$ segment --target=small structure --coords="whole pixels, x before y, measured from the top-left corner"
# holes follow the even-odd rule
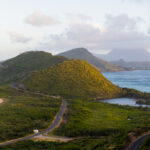
[[[128,118],[126,119],[131,120],[132,118],[128,116]]]
[[[40,130],[36,129],[32,131],[35,133],[33,134],[36,134],[40,132],[38,131]]]

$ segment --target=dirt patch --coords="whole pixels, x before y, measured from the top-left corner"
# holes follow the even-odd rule
[[[4,101],[1,97],[0,100],[0,104],[4,102]]]

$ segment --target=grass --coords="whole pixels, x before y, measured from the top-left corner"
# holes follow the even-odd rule
[[[31,134],[35,128],[42,130],[49,126],[59,109],[61,104],[61,100],[50,98],[43,97],[39,97],[19,92],[9,88],[1,87],[0,90],[0,97],[3,98],[7,98],[7,101],[1,105],[0,106],[0,142],[16,138],[22,137],[26,135]]]
[[[88,102],[81,100],[74,100],[70,102],[69,107],[68,113],[64,116],[67,120],[67,122],[64,122],[61,126],[61,127],[55,130],[54,133],[59,135],[63,135],[71,137],[86,136],[105,136],[119,134],[117,133],[123,134],[130,133],[128,132],[135,131],[146,130],[150,129],[150,109],[148,108],[136,108],[128,106],[124,106],[114,105],[104,103],[96,102]],[[128,120],[128,117],[132,118],[130,119],[132,120]]]
[[[19,142],[15,144],[13,144],[6,146],[1,147],[1,150],[11,150],[13,149],[18,150],[22,149],[20,150],[120,150],[122,147],[121,140],[119,138],[121,137],[106,137],[102,138],[94,137],[92,138],[84,138],[68,142],[68,143],[49,142],[43,142],[45,141],[40,142],[28,141]],[[123,139],[122,137],[121,139]]]
[[[138,108],[127,106],[123,106],[115,105],[93,101],[76,99],[74,100],[68,101],[68,109],[66,114],[64,114],[65,121],[61,125],[61,126],[53,131],[53,134],[73,137],[77,137],[77,139],[66,143],[50,142],[38,141],[25,141],[10,145],[1,147],[2,150],[11,150],[13,149],[18,150],[22,149],[23,150],[57,150],[61,149],[66,150],[121,150],[129,141],[129,133],[134,132],[138,134],[150,129],[150,108]],[[35,96],[35,95],[19,92],[7,87],[0,87],[0,98],[4,98],[8,100],[0,106],[0,142],[24,136],[29,134],[33,132],[33,129],[37,128],[41,130],[49,126],[54,117],[58,111],[61,104],[61,100],[49,98]],[[127,120],[129,116],[132,120]]]
[[[52,56],[50,53],[42,51],[30,51],[21,54],[2,63],[2,64],[4,67],[0,69],[0,84],[3,84],[16,82],[22,79],[32,72],[33,71],[37,70],[41,70],[60,63],[68,59],[60,56]]]

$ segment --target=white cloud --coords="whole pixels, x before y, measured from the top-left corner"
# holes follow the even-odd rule
[[[83,14],[80,13],[76,15],[79,19],[87,21],[85,20],[92,20],[92,16],[91,18],[90,16]]]
[[[132,2],[143,2],[148,1],[150,0],[132,0]],[[123,2],[130,1],[131,3],[131,0],[122,0]]]
[[[110,15],[106,17],[106,25],[107,27],[103,29],[100,24],[96,23],[80,23],[72,22],[72,23],[68,29],[62,34],[54,35],[50,35],[49,40],[42,43],[40,43],[42,48],[50,49],[54,49],[58,51],[66,50],[69,49],[77,47],[85,47],[91,50],[96,50],[100,53],[100,50],[109,49],[109,50],[114,49],[145,49],[150,46],[150,37],[149,37],[145,34],[138,31],[136,27],[138,23],[139,20],[136,18],[131,18],[124,14],[117,16],[112,16]]]
[[[56,19],[52,17],[46,15],[39,11],[36,12],[30,15],[26,18],[25,22],[34,26],[41,27],[46,26],[50,26],[59,24],[60,22]]]
[[[9,35],[12,41],[15,42],[22,43],[26,43],[32,40],[32,38],[28,37],[27,38],[24,34],[15,32],[9,32]]]
[[[116,16],[110,15],[106,15],[106,25],[108,28],[109,29],[115,30],[113,29],[120,30],[133,30],[134,28],[134,31],[137,27],[137,24],[140,20],[140,18],[132,18],[130,17],[126,14],[121,14]]]

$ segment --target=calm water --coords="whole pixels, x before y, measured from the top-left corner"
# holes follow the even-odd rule
[[[117,85],[121,87],[125,87],[132,88],[145,92],[150,92],[150,70],[144,70],[144,71],[139,70],[137,71],[131,71],[117,72],[107,73],[103,73],[104,76],[112,82]],[[118,98],[120,99],[115,99],[103,100],[103,102],[107,102],[108,103],[124,105],[137,106],[144,106],[145,108],[145,105],[142,105],[136,104],[136,100],[127,98]]]
[[[114,99],[102,100],[101,102],[109,103],[113,104],[126,105],[140,107],[138,106],[146,107],[150,107],[149,105],[137,104],[136,105],[136,100],[135,99],[125,98],[118,98]]]
[[[150,92],[150,70],[144,70],[144,71],[139,70],[137,71],[131,71],[117,72],[107,73],[103,73],[104,76],[112,82],[117,85],[121,87],[125,87],[132,88],[145,92]]]

